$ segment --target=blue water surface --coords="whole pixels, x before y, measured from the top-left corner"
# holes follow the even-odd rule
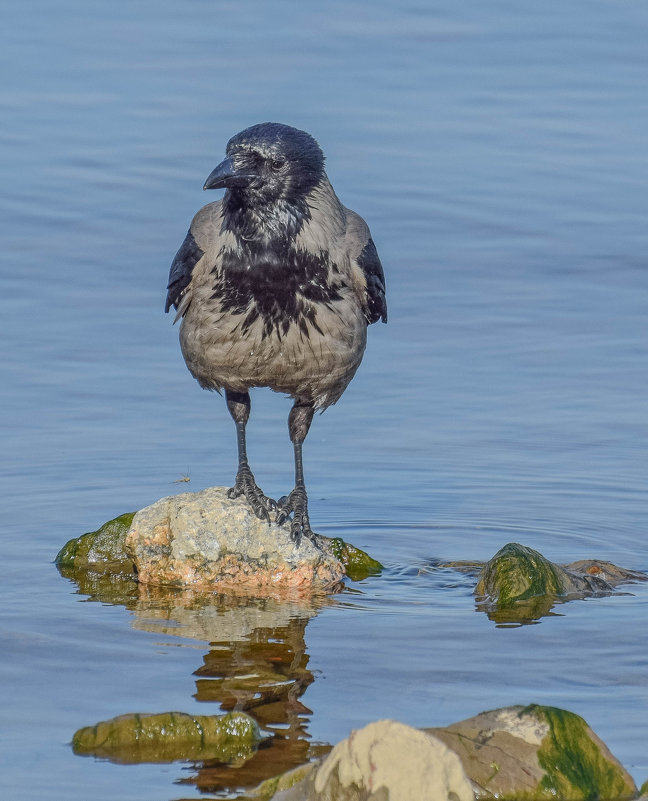
[[[162,311],[169,265],[195,211],[210,199],[200,189],[231,135],[253,123],[275,119],[315,134],[327,155],[328,173],[342,201],[368,220],[387,273],[391,322],[371,327],[365,363],[339,403],[315,421],[304,450],[313,526],[368,550],[387,566],[382,575],[353,585],[304,621],[303,639],[312,680],[301,696],[308,733],[314,742],[334,743],[370,720],[391,716],[413,725],[444,725],[496,706],[535,702],[563,707],[583,715],[640,783],[648,777],[648,707],[647,589],[637,584],[629,595],[566,604],[536,625],[501,629],[475,608],[470,577],[433,567],[445,559],[487,559],[508,541],[522,542],[558,562],[593,557],[647,572],[648,334],[648,7],[635,0],[447,2],[220,2],[29,0],[4,7],[0,29],[0,106],[2,347],[0,351],[3,461],[0,707],[1,797],[99,801],[215,797],[221,789],[195,781],[196,765],[125,765],[75,756],[69,744],[75,729],[127,712],[219,713],[219,706],[196,698],[195,676],[218,633],[199,624],[198,612],[175,612],[160,630],[154,603],[131,606],[97,602],[59,574],[51,562],[64,541],[170,493],[232,483],[235,465],[234,429],[221,397],[201,390],[184,368],[172,322]],[[292,487],[292,455],[286,424],[289,402],[264,390],[254,393],[248,451],[261,486],[276,498]]]

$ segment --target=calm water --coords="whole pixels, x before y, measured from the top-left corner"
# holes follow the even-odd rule
[[[232,769],[186,764],[127,766],[74,756],[68,744],[75,729],[122,713],[180,711],[209,714],[243,699],[241,664],[274,664],[292,689],[258,717],[287,739],[257,758],[259,777],[305,753],[306,741],[331,744],[372,719],[391,716],[414,725],[443,725],[503,704],[537,702],[561,706],[583,715],[640,782],[648,778],[648,703],[647,588],[633,587],[633,595],[563,605],[537,625],[503,630],[475,610],[470,579],[432,567],[438,559],[487,559],[508,540],[535,547],[557,562],[592,556],[647,571],[648,254],[648,8],[636,1],[404,3],[387,0],[314,4],[145,0],[129,3],[29,0],[4,7],[0,48],[2,293],[3,577],[0,593],[2,798],[158,801],[212,796],[250,781]],[[162,311],[168,267],[194,212],[209,199],[200,189],[232,133],[267,118],[303,127],[318,137],[327,155],[329,175],[343,201],[368,219],[388,275],[391,323],[372,327],[365,363],[340,403],[315,421],[305,449],[312,522],[322,533],[340,535],[384,561],[388,570],[317,607],[229,606],[221,601],[146,595],[126,587],[120,602],[93,586],[78,587],[60,576],[51,561],[65,540],[170,493],[232,482],[235,458],[234,431],[222,399],[200,390],[184,368],[172,322]],[[260,484],[276,497],[292,486],[286,399],[260,391],[254,397],[249,449]]]

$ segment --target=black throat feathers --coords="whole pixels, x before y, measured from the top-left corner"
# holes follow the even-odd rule
[[[244,334],[260,318],[262,322],[262,338],[274,332],[280,337],[285,336],[292,325],[296,325],[306,337],[312,329],[322,334],[317,322],[318,306],[330,306],[342,297],[339,291],[346,287],[327,250],[310,251],[294,245],[297,235],[310,221],[310,213],[305,201],[302,209],[292,203],[288,209],[281,204],[273,204],[273,209],[255,210],[236,202],[235,194],[227,192],[223,228],[234,234],[237,244],[233,247],[222,251],[219,270],[214,270],[213,298],[218,299],[223,310],[243,317],[241,329]]]

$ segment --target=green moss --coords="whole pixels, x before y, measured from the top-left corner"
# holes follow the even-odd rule
[[[99,757],[122,763],[159,763],[185,760],[214,759],[224,763],[241,763],[251,756],[261,738],[258,726],[251,717],[243,713],[232,713],[222,716],[192,716],[178,711],[159,714],[126,714],[79,730],[73,735],[72,746],[76,754]]]
[[[304,780],[312,771],[316,767],[316,763],[309,763],[293,769],[279,776],[268,779],[261,783],[253,792],[249,797],[259,801],[270,801],[277,793],[290,789]]]
[[[135,512],[124,514],[107,522],[96,531],[87,533],[79,537],[69,540],[58,553],[55,559],[55,563],[60,570],[92,570],[98,572],[126,573],[130,574],[134,573],[134,566],[132,561],[125,552],[124,543],[126,535],[131,525]]]
[[[478,595],[488,596],[500,609],[509,607],[519,602],[542,596],[560,596],[563,592],[563,584],[560,569],[535,550],[516,543],[508,543],[484,566],[475,591]]]
[[[616,763],[610,760],[591,736],[591,731],[585,721],[576,714],[553,707],[531,705],[521,711],[520,715],[531,714],[545,721],[550,729],[538,751],[538,761],[546,774],[539,785],[540,797],[570,801],[597,801],[601,799],[626,799],[635,797],[636,789],[627,773]]]
[[[347,576],[353,581],[361,581],[369,576],[378,574],[383,570],[383,565],[369,556],[366,552],[347,543],[342,538],[333,538],[327,540],[327,545],[331,552],[344,566]]]
[[[648,779],[641,787],[639,792],[640,796],[641,797],[648,796]]]

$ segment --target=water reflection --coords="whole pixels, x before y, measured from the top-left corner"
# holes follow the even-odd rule
[[[268,777],[276,775],[308,760],[312,753],[307,728],[311,711],[299,700],[315,676],[308,668],[309,657],[306,650],[305,632],[310,616],[293,617],[284,624],[254,627],[241,639],[214,641],[205,656],[203,666],[196,670],[196,700],[217,703],[223,711],[244,710],[256,719],[264,733],[272,735],[266,747],[261,747],[245,766],[245,776],[247,787]],[[205,763],[199,770],[195,782],[202,791],[213,791],[227,781],[228,767]]]
[[[331,746],[311,743],[308,728],[311,711],[300,699],[315,679],[309,668],[305,634],[308,623],[331,600],[324,596],[286,601],[264,598],[245,598],[220,595],[200,595],[191,591],[140,585],[130,579],[82,572],[73,577],[79,591],[94,601],[123,605],[135,615],[132,624],[135,629],[209,642],[209,649],[203,654],[203,662],[195,671],[195,700],[215,707],[204,711],[205,715],[241,710],[254,717],[266,737],[255,754],[242,765],[233,766],[214,760],[191,762],[190,775],[178,779],[179,783],[195,785],[201,792],[220,792],[253,787],[265,779],[290,769],[328,751]],[[140,710],[122,710],[126,713]]]

